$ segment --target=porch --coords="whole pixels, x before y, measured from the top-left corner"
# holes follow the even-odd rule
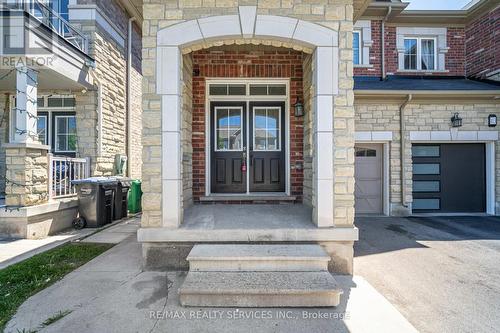
[[[178,229],[155,228],[143,228],[139,230],[138,237],[139,241],[156,242],[252,242],[319,242],[342,241],[354,241],[358,239],[358,229],[350,225],[333,227],[319,228],[312,221],[312,208],[302,204],[245,204],[241,205],[227,204],[213,204],[211,205],[194,205],[186,209],[184,213],[184,221]]]

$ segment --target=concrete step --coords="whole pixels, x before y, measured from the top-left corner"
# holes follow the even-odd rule
[[[218,272],[239,271],[245,271],[249,272],[256,271],[277,271],[290,272],[297,271],[304,272],[327,271],[330,258],[319,245],[256,245],[218,244],[201,244],[194,246],[187,258],[190,266],[190,271],[214,271]]]
[[[327,272],[197,272],[189,271],[179,291],[180,301],[183,306],[232,307],[323,307],[338,306],[342,292],[331,274]]]

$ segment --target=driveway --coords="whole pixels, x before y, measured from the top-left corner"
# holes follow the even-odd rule
[[[500,246],[500,217],[444,217],[406,218],[364,217],[356,219],[356,224],[360,231],[360,240],[355,246],[355,274],[363,277],[380,292],[421,332],[495,332],[500,326]]]

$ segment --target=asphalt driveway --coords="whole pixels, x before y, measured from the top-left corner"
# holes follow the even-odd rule
[[[356,219],[356,224],[360,231],[360,240],[355,246],[355,274],[362,276],[381,293],[421,332],[495,332],[500,326],[500,246],[500,217],[443,217],[407,218],[363,217]]]

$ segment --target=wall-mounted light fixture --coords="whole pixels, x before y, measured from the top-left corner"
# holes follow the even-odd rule
[[[297,97],[296,101],[294,105],[295,113],[294,111],[295,117],[300,117],[304,116],[304,107],[302,103],[301,103],[299,98]]]
[[[496,127],[497,123],[497,116],[494,114],[490,114],[488,117],[488,126],[491,127]]]
[[[460,118],[458,113],[455,113],[451,119],[452,125],[452,127],[461,127],[462,125],[462,118]]]

